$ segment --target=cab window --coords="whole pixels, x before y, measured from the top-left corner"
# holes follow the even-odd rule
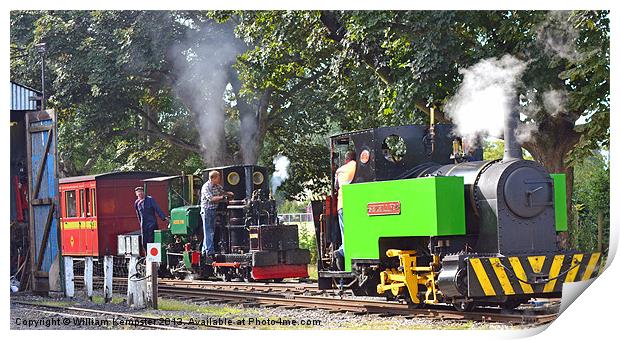
[[[94,193],[95,189],[87,188],[85,190],[84,198],[85,204],[83,210],[83,214],[85,211],[85,216],[88,217],[92,217],[96,216],[94,208],[94,204],[95,202],[94,197]]]
[[[90,207],[92,214],[92,216],[97,216],[96,201],[96,190],[97,189],[93,188],[91,189],[90,190]]]
[[[84,189],[81,189],[80,192],[80,215],[81,217],[85,217],[86,215],[86,210],[85,197],[85,193]]]
[[[66,191],[65,194],[65,216],[68,217],[77,217],[77,200],[76,193],[75,189],[70,191]]]

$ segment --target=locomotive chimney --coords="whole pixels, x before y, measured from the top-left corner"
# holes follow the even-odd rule
[[[506,161],[514,159],[523,159],[521,146],[517,140],[516,135],[517,124],[519,120],[518,101],[516,98],[511,102],[510,109],[506,115],[504,125],[504,152],[503,161]]]

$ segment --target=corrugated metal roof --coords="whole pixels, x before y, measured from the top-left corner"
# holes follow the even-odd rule
[[[41,96],[41,92],[38,91],[23,85],[18,84],[11,81],[10,83],[11,99],[11,105],[10,110],[14,110],[33,111],[37,110],[37,101],[31,100],[31,97],[36,96]]]

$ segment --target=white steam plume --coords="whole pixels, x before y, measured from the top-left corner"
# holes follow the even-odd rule
[[[552,116],[556,116],[562,112],[566,112],[566,110],[568,99],[568,94],[566,90],[550,90],[543,93],[542,98],[544,107],[547,113],[551,114]]]
[[[181,99],[194,116],[196,120],[204,155],[204,160],[210,165],[223,161],[225,149],[224,123],[226,119],[224,109],[224,95],[232,65],[243,48],[240,40],[235,37],[232,28],[228,25],[209,22],[198,30],[189,32],[184,40],[170,49],[169,53],[173,58],[173,64],[180,74],[175,83],[175,89]]]
[[[258,128],[257,123],[257,118],[247,114],[245,115],[240,115],[240,145],[244,164],[251,164],[256,161],[256,157],[257,149],[258,145],[256,145],[256,136]]]
[[[285,156],[279,155],[274,159],[273,163],[275,166],[275,171],[272,176],[270,184],[271,186],[272,195],[274,195],[277,189],[285,180],[289,178],[288,169],[290,164],[290,160]]]
[[[526,122],[528,123],[519,122],[517,128],[515,132],[515,136],[518,143],[522,145],[526,142],[531,140],[538,131],[538,124],[533,121]]]
[[[545,21],[538,27],[537,34],[537,40],[542,43],[546,52],[555,55],[573,62],[577,62],[583,57],[581,53],[577,51],[576,43],[579,33],[572,23],[571,11],[550,11]]]
[[[516,87],[521,83],[520,79],[528,64],[510,55],[505,55],[501,59],[493,58],[484,59],[467,69],[458,70],[463,76],[463,80],[456,93],[446,105],[446,112],[456,126],[455,133],[463,138],[470,145],[475,145],[479,137],[502,137],[505,116],[513,109],[516,93]]]

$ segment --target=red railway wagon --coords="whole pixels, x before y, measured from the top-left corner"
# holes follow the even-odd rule
[[[144,186],[142,180],[163,175],[161,173],[151,172],[114,172],[104,174],[64,178],[59,180],[59,184],[61,207],[61,224],[62,254],[69,256],[95,256],[116,255],[117,247],[117,235],[132,232],[140,229],[136,212],[134,207],[135,197],[134,189],[138,186]],[[164,212],[169,215],[167,202],[168,198],[167,184],[163,183],[153,183],[148,186],[147,195],[153,196]],[[158,219],[158,229],[165,227],[163,222]]]

